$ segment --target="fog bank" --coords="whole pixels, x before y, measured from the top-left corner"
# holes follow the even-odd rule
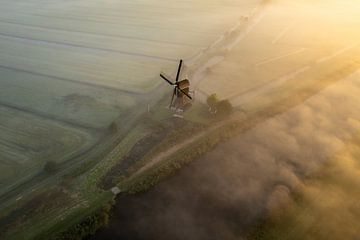
[[[307,176],[315,173],[344,149],[347,144],[360,129],[360,74],[356,73],[347,79],[333,85],[294,108],[283,114],[270,119],[247,132],[228,142],[220,145],[214,150],[181,171],[178,175],[160,184],[150,192],[125,199],[119,201],[115,210],[115,217],[108,229],[97,235],[103,239],[182,239],[240,239],[245,236],[250,226],[265,216],[292,203],[291,194],[294,190],[311,191],[312,185],[304,182]]]

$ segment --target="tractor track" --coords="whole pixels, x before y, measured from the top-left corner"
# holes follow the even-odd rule
[[[38,76],[55,79],[61,81],[65,81],[83,85],[85,85],[98,88],[101,89],[103,89],[115,91],[127,93],[128,94],[139,95],[141,94],[134,91],[119,88],[103,85],[94,83],[86,82],[78,80],[67,78],[60,77],[52,75],[42,73],[34,71],[26,70],[19,68],[6,66],[4,65],[0,65],[0,69],[5,69],[15,71],[26,73],[33,75]]]
[[[59,31],[75,34],[83,34],[91,36],[107,37],[112,38],[126,39],[133,40],[139,40],[148,42],[163,43],[173,45],[178,45],[192,47],[201,47],[201,45],[184,43],[159,40],[153,39],[155,40],[145,38],[128,36],[124,35],[116,34],[98,34],[90,31],[76,30],[77,31],[59,27],[49,27],[32,24],[24,23],[19,23],[15,21],[4,20],[0,20],[0,24],[5,24],[17,26],[22,27],[35,28],[33,29],[42,30]]]
[[[178,61],[175,59],[157,56],[148,55],[144,54],[127,52],[114,49],[95,47],[90,47],[78,44],[70,43],[65,43],[57,41],[43,40],[34,38],[26,37],[22,37],[8,34],[0,33],[0,36],[4,39],[15,40],[19,40],[34,43],[40,44],[44,44],[56,46],[60,46],[70,48],[84,49],[90,51],[96,51],[100,53],[117,53],[122,55],[129,56],[137,58],[141,58],[153,60],[158,60],[163,61],[174,62]]]
[[[11,104],[2,102],[0,102],[0,106],[22,112],[24,112],[28,114],[36,116],[36,117],[48,120],[59,123],[63,125],[67,125],[72,127],[75,128],[84,130],[89,132],[96,133],[100,132],[104,129],[98,128],[97,128],[87,125],[77,123],[73,121],[58,118],[44,112],[36,111],[32,109]]]

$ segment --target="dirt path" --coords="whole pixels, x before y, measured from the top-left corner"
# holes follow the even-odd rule
[[[276,36],[272,42],[272,44],[277,44],[282,38],[286,36],[286,35],[289,31],[290,30],[293,28],[294,24],[295,23],[291,23],[291,24],[287,26]]]
[[[237,106],[244,104],[244,103],[253,99],[257,96],[264,94],[272,90],[273,89],[282,85],[286,82],[290,80],[295,78],[298,74],[304,73],[310,69],[311,69],[311,66],[305,66],[297,69],[275,80],[262,85],[263,86],[257,86],[239,94],[237,94],[234,96],[229,97],[229,98],[233,103],[236,107]]]
[[[333,59],[349,51],[355,49],[353,48],[357,48],[360,44],[360,43],[355,43],[353,44],[352,44],[341,49],[340,49],[332,54],[328,56],[326,56],[317,60],[317,63],[322,63]]]
[[[147,164],[142,167],[131,176],[131,178],[133,178],[141,174],[145,171],[149,169],[155,165],[165,160],[178,151],[183,148],[187,146],[196,141],[207,134],[207,131],[204,131],[192,137],[181,143],[176,145],[157,155],[148,162],[147,163]]]
[[[285,54],[275,57],[264,60],[261,61],[255,64],[256,68],[257,67],[270,63],[280,60],[284,58],[302,53],[307,50],[305,49],[307,48],[302,48],[297,50],[296,50],[289,53]]]
[[[356,43],[339,50],[332,54],[324,57],[316,61],[314,64],[301,67],[275,80],[261,86],[255,87],[245,92],[236,95],[229,98],[233,103],[234,105],[238,106],[243,104],[253,99],[257,96],[264,94],[280,86],[293,79],[300,74],[304,73],[310,70],[320,64],[324,63],[333,59],[341,55],[358,47],[360,45]]]
[[[221,127],[230,123],[234,121],[235,120],[239,120],[239,114],[235,114],[228,119],[220,122],[207,129],[176,145],[171,147],[165,151],[164,151],[160,153],[154,157],[143,166],[136,171],[130,178],[131,179],[132,179],[149,169],[155,165],[167,159],[177,152],[178,151],[190,145],[205,136]]]

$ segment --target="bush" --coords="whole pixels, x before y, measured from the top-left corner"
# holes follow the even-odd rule
[[[212,110],[216,110],[218,102],[219,102],[218,96],[215,94],[210,95],[207,99],[207,103],[210,108],[210,112]]]
[[[217,105],[217,114],[224,116],[228,115],[232,113],[233,108],[230,102],[227,99],[225,100],[220,101]]]
[[[112,206],[116,203],[113,200],[105,205],[100,209],[91,215],[86,218],[81,222],[71,227],[64,232],[60,233],[59,235],[55,236],[49,239],[53,240],[80,240],[90,236],[96,233],[96,231],[107,226],[109,222],[110,214],[112,210]]]
[[[44,171],[47,173],[53,173],[57,171],[58,169],[58,165],[56,161],[49,160],[51,161],[47,161],[44,167]]]
[[[215,94],[211,94],[207,99],[207,103],[209,107],[209,112],[212,114],[222,116],[226,116],[232,113],[233,108],[229,100],[225,99],[226,100],[219,100],[218,96]]]
[[[113,122],[109,125],[108,129],[110,132],[111,133],[117,133],[118,131],[118,127],[115,121]]]

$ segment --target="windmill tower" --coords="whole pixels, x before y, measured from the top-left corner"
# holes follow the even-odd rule
[[[173,86],[173,91],[171,101],[169,107],[171,109],[178,111],[183,111],[190,103],[189,99],[190,100],[192,100],[192,97],[190,95],[190,82],[188,79],[184,79],[179,81],[180,74],[182,68],[183,60],[180,60],[180,61],[176,77],[175,82],[170,80],[162,74],[160,74],[161,78],[163,78],[169,85]]]

